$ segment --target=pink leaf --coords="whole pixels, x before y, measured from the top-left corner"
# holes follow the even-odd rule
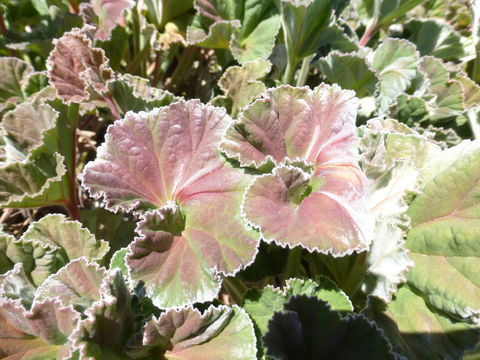
[[[357,141],[355,119],[358,102],[351,91],[343,91],[337,86],[330,86],[322,84],[313,90],[285,86],[268,91],[264,98],[253,103],[234,126],[229,129],[227,138],[222,145],[229,156],[236,157],[244,165],[261,165],[270,158],[277,162],[287,162],[312,171],[306,172],[295,166],[279,166],[270,174],[257,178],[246,193],[243,206],[246,219],[254,226],[259,228],[267,241],[274,241],[283,246],[302,246],[308,249],[340,255],[367,249],[372,237],[373,219],[367,211],[367,182],[357,163]]]
[[[82,17],[89,23],[98,23],[97,29],[94,36],[95,39],[105,41],[110,39],[112,30],[116,27],[117,23],[122,20],[122,15],[124,11],[131,8],[135,3],[131,0],[90,0],[90,4],[84,3],[80,5]],[[92,15],[97,18],[95,20],[91,19]]]
[[[108,64],[108,60],[105,55],[102,49],[92,47],[92,43],[87,34],[94,29],[90,26],[86,26],[81,29],[76,28],[71,31],[66,33],[59,39],[54,41],[55,48],[51,53],[47,61],[47,65],[49,69],[48,75],[51,83],[56,89],[59,97],[67,103],[73,102],[78,103],[83,101],[88,98],[90,86],[94,91],[102,93],[106,91],[108,82],[113,79],[113,74]]]
[[[179,307],[199,301],[212,300],[216,295],[220,286],[218,272],[231,275],[253,260],[258,243],[256,236],[243,222],[239,209],[244,190],[251,178],[239,170],[229,167],[221,157],[218,149],[220,141],[231,121],[223,109],[201,104],[198,100],[183,101],[146,113],[127,113],[125,119],[118,121],[108,129],[105,143],[98,151],[98,159],[87,165],[83,173],[83,183],[95,197],[103,196],[109,209],[116,211],[120,208],[129,211],[136,208],[139,212],[150,209],[156,210],[146,214],[139,226],[140,237],[130,246],[128,261],[132,277],[146,282],[147,293],[154,298],[154,303],[160,307]]]

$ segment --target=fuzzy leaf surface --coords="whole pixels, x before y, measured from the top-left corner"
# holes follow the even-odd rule
[[[251,321],[245,311],[236,305],[231,308],[223,306],[217,307],[211,306],[202,313],[191,307],[184,308],[180,310],[170,310],[164,313],[158,318],[153,318],[146,324],[143,336],[143,345],[149,348],[156,354],[162,353],[165,359],[172,360],[218,360],[226,358],[234,360],[248,360],[256,358],[255,337]]]
[[[219,143],[230,122],[224,111],[218,108],[202,105],[196,99],[188,102],[183,101],[146,113],[135,114],[129,113],[108,130],[105,144],[99,149],[97,160],[87,165],[83,175],[83,182],[95,196],[103,195],[109,208],[130,210],[136,206],[138,211],[156,209],[145,214],[139,229],[140,235],[131,246],[127,262],[133,279],[146,281],[147,294],[153,298],[156,305],[162,307],[180,306],[211,299],[217,295],[219,284],[215,273],[233,274],[251,261],[258,245],[256,235],[243,224],[239,211],[239,205],[249,177],[238,170],[227,166],[218,153]]]

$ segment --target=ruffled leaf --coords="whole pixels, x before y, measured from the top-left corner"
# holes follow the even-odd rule
[[[353,311],[353,307],[347,296],[332,281],[325,277],[321,277],[315,281],[308,279],[304,280],[298,279],[288,279],[283,290],[268,286],[260,290],[256,289],[249,290],[245,296],[243,307],[248,314],[252,319],[256,327],[258,337],[261,338],[267,333],[269,321],[277,311],[282,311],[284,304],[288,302],[293,296],[300,295],[312,296],[327,302],[332,309],[343,313],[347,313]]]
[[[257,178],[249,188],[245,196],[243,208],[247,221],[259,227],[266,240],[293,247],[299,245],[311,250],[330,252],[337,255],[365,249],[370,242],[371,220],[365,209],[366,193],[365,178],[356,164],[355,112],[357,107],[357,100],[350,91],[342,91],[336,86],[328,86],[323,84],[311,91],[306,89],[286,86],[268,91],[261,100],[256,101],[242,113],[240,120],[229,129],[223,148],[229,156],[239,159],[242,165],[261,165],[271,158],[277,162],[290,161],[304,161],[313,167],[311,175],[295,167],[283,166],[275,169],[273,173]]]
[[[140,235],[130,247],[128,262],[132,278],[145,281],[147,293],[158,307],[181,306],[199,301],[207,301],[215,297],[219,289],[217,273],[233,274],[252,260],[258,243],[255,233],[246,228],[239,213],[239,204],[249,178],[238,170],[228,167],[219,155],[218,145],[230,122],[223,111],[214,107],[201,105],[198,100],[183,101],[146,113],[134,114],[129,112],[125,119],[118,122],[108,130],[105,144],[99,149],[97,160],[87,165],[83,175],[83,182],[95,196],[104,195],[108,207],[115,210],[121,208],[129,210],[136,206],[138,210],[157,209],[145,215],[139,229]]]
[[[90,260],[95,261],[101,260],[105,256],[109,249],[108,243],[102,240],[96,240],[94,235],[87,229],[83,228],[78,221],[69,221],[64,215],[56,214],[49,214],[38,221],[31,224],[22,237],[23,241],[37,242],[53,248],[57,247],[63,249],[70,261],[81,257],[85,257]]]
[[[69,359],[91,360],[124,359],[124,354],[130,338],[134,329],[134,316],[132,312],[131,295],[123,279],[121,272],[117,270],[112,270],[104,277],[99,290],[100,298],[91,305],[85,312],[86,318],[80,320],[70,338],[72,345]]]
[[[414,45],[407,41],[399,39],[392,39],[388,38],[381,43],[374,53],[371,65],[378,72],[380,79],[380,86],[379,103],[380,111],[384,111],[392,104],[396,97],[406,90],[410,85],[412,81],[417,75],[417,69],[419,65],[419,55]]]
[[[143,337],[143,345],[148,348],[150,352],[162,356],[166,359],[199,360],[218,360],[227,358],[234,360],[248,360],[256,358],[255,337],[252,324],[247,314],[237,306],[230,308],[224,306],[216,307],[211,306],[203,314],[191,307],[175,310],[170,310],[162,314],[158,319],[153,318],[146,324]]]
[[[89,4],[81,4],[81,11],[85,20],[89,20],[92,11],[95,17],[94,21],[87,21],[89,24],[98,26],[95,32],[94,39],[105,41],[110,39],[112,30],[114,29],[121,18],[124,11],[130,9],[135,3],[131,0],[91,0]],[[84,14],[87,14],[87,19],[85,18]]]
[[[55,48],[50,54],[47,63],[49,70],[48,74],[51,84],[56,88],[58,96],[67,103],[80,103],[88,98],[92,90],[99,93],[102,93],[108,90],[107,84],[112,80],[113,76],[112,71],[109,66],[103,50],[99,48],[92,47],[92,42],[88,36],[88,32],[93,28],[87,26],[82,29],[77,28],[64,34],[60,39],[54,41]]]
[[[231,99],[232,103],[231,113],[234,116],[243,108],[249,104],[266,90],[266,86],[260,81],[257,80],[264,77],[270,72],[271,66],[271,62],[260,59],[257,59],[253,61],[246,62],[241,66],[233,66],[228,68],[219,80],[219,86],[227,98]]]

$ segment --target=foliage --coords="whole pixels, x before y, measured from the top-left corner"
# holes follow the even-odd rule
[[[429,0],[181,0],[135,1],[125,0],[5,0],[0,8],[0,359],[44,360],[61,359],[201,359],[477,359],[480,346],[480,259],[480,2]]]

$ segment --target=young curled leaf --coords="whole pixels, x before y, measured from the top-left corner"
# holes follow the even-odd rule
[[[191,307],[184,308],[180,310],[170,310],[162,314],[158,319],[154,318],[147,322],[143,336],[143,345],[151,352],[157,354],[163,353],[164,358],[170,360],[218,360],[227,358],[233,360],[252,360],[256,358],[255,337],[251,321],[245,311],[237,306],[231,308],[224,306],[216,307],[210,306],[203,314]]]
[[[88,98],[91,90],[102,93],[108,90],[107,84],[113,79],[113,73],[108,64],[108,61],[103,50],[92,46],[92,41],[89,37],[89,33],[94,29],[90,26],[86,26],[81,29],[76,28],[71,31],[64,34],[61,38],[54,41],[55,49],[51,52],[47,61],[48,73],[51,84],[56,88],[58,96],[68,104],[72,102],[76,103],[80,103]]]

